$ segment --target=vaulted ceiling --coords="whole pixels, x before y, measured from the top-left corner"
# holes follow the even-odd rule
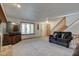
[[[69,14],[79,12],[79,3],[26,3],[18,4],[22,7],[21,8],[17,8],[14,4],[10,4],[6,3],[8,4],[3,4],[5,11],[6,11],[6,15],[12,17],[14,17],[27,20],[44,20],[45,18],[56,17],[57,16]]]

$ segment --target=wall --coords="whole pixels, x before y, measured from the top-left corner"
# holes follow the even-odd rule
[[[1,48],[2,43],[3,31],[3,26],[1,22],[0,27],[0,50]]]
[[[50,34],[53,34],[53,29],[56,24],[62,19],[60,18],[56,18],[58,19],[51,19],[53,20],[47,19],[49,20],[47,24],[47,20],[42,22],[40,22],[41,28],[41,30],[42,36],[46,36],[46,25],[49,24],[50,24]]]
[[[74,22],[75,20],[79,19],[79,13],[74,13],[76,14],[73,14],[66,16],[66,20],[67,26],[68,26]]]
[[[0,51],[1,49],[3,37],[3,33],[5,30],[4,31],[5,27],[5,24],[7,21],[6,17],[3,10],[1,3],[0,6]]]
[[[46,24],[47,20],[45,21],[36,22],[28,21],[23,20],[11,17],[7,17],[8,19],[8,21],[15,22],[19,24],[21,23],[19,22],[30,22],[35,23],[35,34],[33,35],[22,35],[22,39],[31,38],[33,37],[46,36],[46,28],[47,22]],[[52,20],[54,19],[50,20],[49,18],[48,24],[50,24],[50,28],[51,32],[50,34],[52,34],[52,31],[53,27],[63,18],[58,18],[56,19]],[[39,30],[37,30],[37,24],[39,24]]]
[[[79,13],[75,14],[73,14],[66,17],[66,19],[67,23],[66,21],[68,27],[72,22],[73,23],[72,25],[72,26],[69,27],[64,31],[69,31],[73,33],[74,34],[79,34],[79,25],[78,27],[79,24]],[[78,20],[78,21],[74,23],[73,22],[76,20]]]
[[[19,19],[12,17],[7,17],[8,19],[8,21],[14,22],[20,24],[20,22],[30,22],[35,24],[35,34],[33,35],[22,35],[22,39],[30,38],[35,37],[40,37],[41,35],[41,24],[40,26],[39,22],[34,22],[25,20]],[[37,24],[39,24],[39,30],[37,30]]]
[[[69,31],[73,33],[74,34],[79,34],[79,28],[78,24],[79,26],[79,21],[78,21],[76,22],[72,25],[72,26],[65,30],[65,31]]]
[[[66,18],[62,19],[64,20],[60,19],[63,20],[57,25],[53,31],[63,31],[66,25]]]
[[[5,27],[6,23],[2,23],[4,22],[0,23],[0,48],[2,45],[3,38],[3,34],[5,31]]]
[[[35,34],[33,35],[22,35],[22,39],[30,38],[37,37],[41,37],[42,36],[41,33],[41,25],[40,24],[35,22]],[[39,24],[39,30],[37,30],[37,24]]]

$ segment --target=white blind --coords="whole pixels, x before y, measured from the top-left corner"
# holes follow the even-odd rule
[[[21,33],[24,34],[34,34],[34,24],[30,23],[21,23]]]

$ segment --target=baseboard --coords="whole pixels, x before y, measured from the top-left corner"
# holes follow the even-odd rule
[[[21,39],[23,40],[30,39],[37,38],[41,38],[43,36],[34,36],[36,37],[32,37]]]

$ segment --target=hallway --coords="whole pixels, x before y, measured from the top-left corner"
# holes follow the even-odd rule
[[[66,48],[62,46],[51,43],[49,43],[47,38],[36,38],[34,39],[28,39],[27,41],[27,39],[20,42],[13,47],[13,55],[16,56],[71,56],[73,52],[73,50],[69,48]]]

